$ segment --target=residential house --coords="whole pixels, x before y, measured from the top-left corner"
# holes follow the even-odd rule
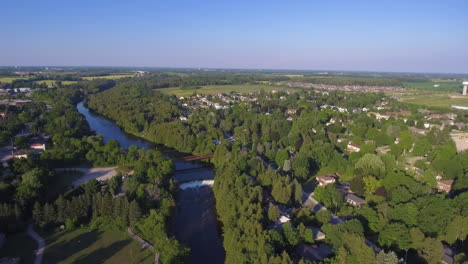
[[[302,258],[306,259],[310,261],[319,261],[324,259],[330,255],[332,254],[332,249],[329,245],[325,244],[313,245],[300,244],[296,249],[296,253]]]
[[[42,150],[46,151],[44,150],[46,150],[46,146],[45,143],[32,143],[30,146],[31,149]]]
[[[323,175],[316,177],[317,182],[318,180],[319,186],[325,186],[329,184],[334,184],[336,181],[336,175],[332,174],[327,174],[329,175]]]
[[[417,111],[422,114],[426,115],[430,113],[430,110],[426,109],[418,109]]]
[[[313,237],[314,241],[324,240],[326,236],[325,233],[322,232],[320,228],[319,228],[308,226],[307,228],[311,230],[312,230],[313,234]]]
[[[390,150],[389,146],[382,146],[377,148],[376,149],[377,153],[385,154],[389,152]]]
[[[361,149],[362,148],[358,145],[351,142],[349,144],[348,142],[347,148],[349,152],[359,152]]]
[[[21,150],[13,154],[13,158],[27,158],[28,156],[26,152]]]
[[[339,143],[347,141],[347,139],[345,138],[338,138],[337,141]]]
[[[451,120],[454,120],[457,116],[457,114],[453,113],[448,113],[444,115],[445,117]]]
[[[297,113],[297,109],[287,109],[287,113],[291,115],[295,115]]]
[[[426,118],[428,120],[439,120],[443,117],[442,116],[441,114],[434,114],[430,115],[427,115]]]
[[[449,193],[451,190],[452,186],[454,182],[454,180],[441,180],[437,182],[437,188],[439,192],[444,192]]]
[[[361,207],[362,206],[366,203],[365,200],[353,194],[347,194],[345,198],[345,199],[347,203],[357,207]]]

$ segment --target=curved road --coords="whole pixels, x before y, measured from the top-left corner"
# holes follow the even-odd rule
[[[33,229],[32,223],[31,225],[30,223],[27,230],[27,234],[37,241],[38,245],[38,249],[35,252],[36,258],[35,256],[34,264],[40,264],[42,261],[43,256],[45,249],[45,243],[44,239],[37,234]]]

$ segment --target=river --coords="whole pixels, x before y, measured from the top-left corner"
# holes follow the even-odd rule
[[[205,167],[203,163],[199,162],[187,162],[175,161],[176,169],[174,178],[180,185],[180,189],[177,200],[177,207],[173,219],[173,231],[174,235],[177,239],[191,248],[191,252],[190,259],[191,263],[223,263],[225,254],[219,233],[216,217],[214,196],[211,187],[214,177],[212,169]],[[103,134],[105,142],[112,139],[117,140],[123,148],[127,148],[133,145],[143,148],[156,148],[164,153],[167,158],[174,158],[182,154],[173,150],[147,141],[129,134],[124,131],[113,122],[97,114],[92,112],[81,101],[77,106],[77,110],[84,115],[91,129],[98,134]]]

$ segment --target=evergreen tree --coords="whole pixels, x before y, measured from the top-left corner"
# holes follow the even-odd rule
[[[43,213],[40,203],[36,201],[33,207],[32,216],[34,223],[38,226],[42,226],[43,218]]]
[[[134,225],[141,215],[141,212],[137,202],[134,199],[131,203],[130,201],[129,208],[128,217],[130,225]]]

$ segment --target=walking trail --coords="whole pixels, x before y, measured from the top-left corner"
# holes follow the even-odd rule
[[[45,249],[45,243],[44,239],[37,234],[33,229],[33,227],[31,223],[28,227],[27,232],[28,235],[38,242],[38,248],[35,252],[36,258],[35,256],[34,264],[40,264],[42,261],[43,256]]]

